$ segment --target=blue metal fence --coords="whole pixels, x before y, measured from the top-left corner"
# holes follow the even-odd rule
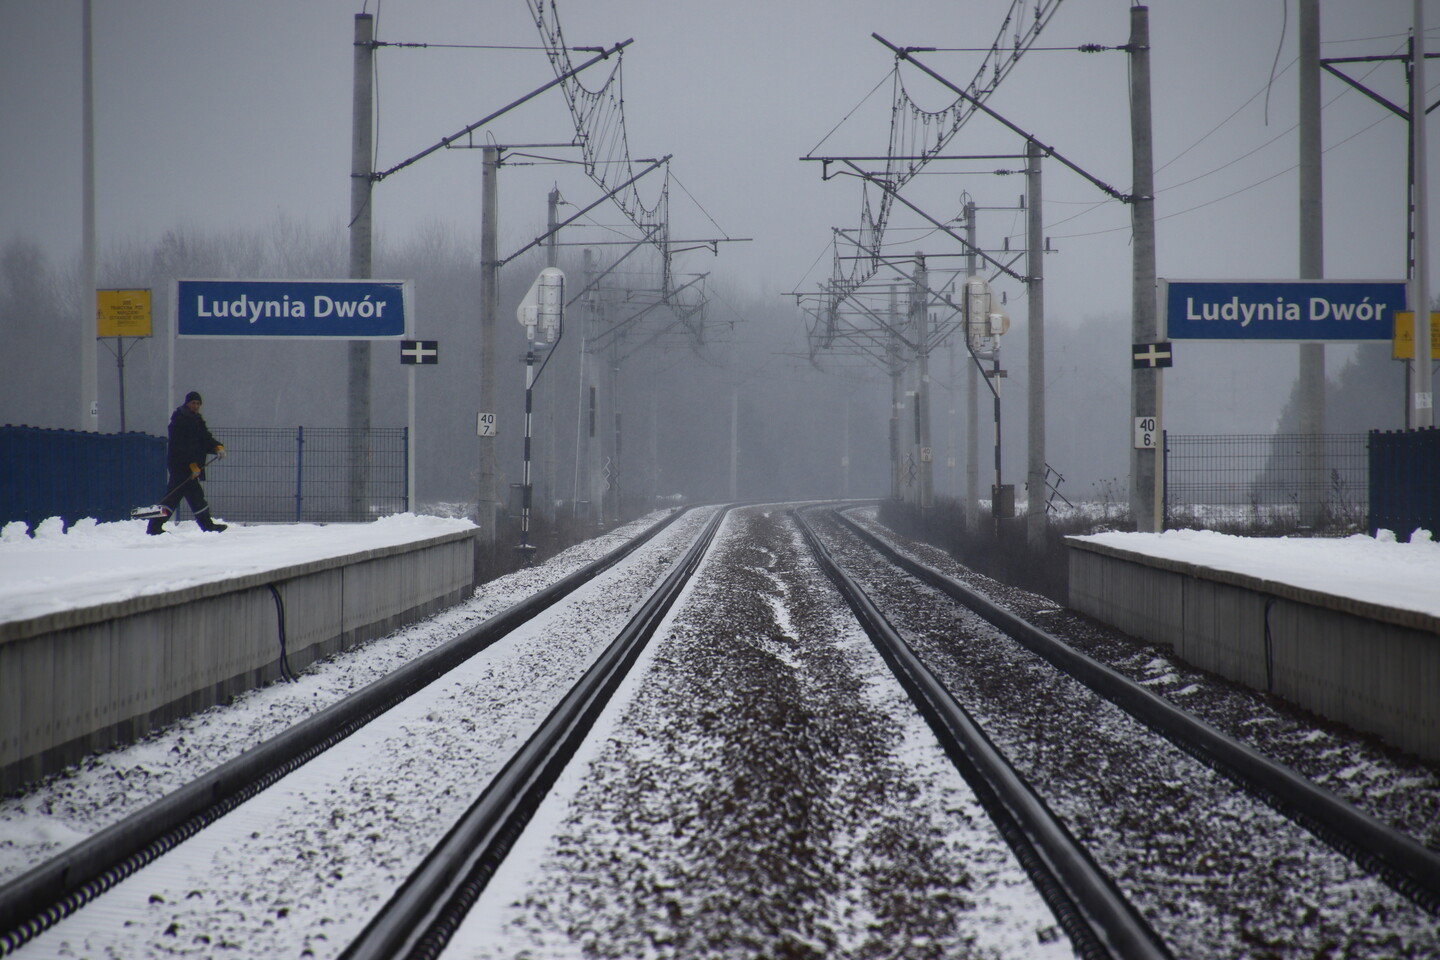
[[[373,428],[367,432],[338,428],[243,428],[218,425],[211,430],[226,445],[227,459],[209,465],[204,490],[217,518],[245,522],[364,522],[408,509],[408,445],[406,428]],[[103,521],[129,519],[132,508],[156,503],[166,489],[166,439],[138,433],[106,434],[16,426],[0,426],[0,524],[22,520],[33,529],[48,517],[61,517],[67,526],[87,516]],[[188,508],[182,503],[175,518],[189,519]]]
[[[24,520],[32,529],[48,517],[60,517],[69,525],[88,516],[105,522],[129,518],[132,507],[153,502],[164,490],[166,440],[141,433],[101,434],[79,431],[6,425],[0,428],[0,524]]]
[[[1440,536],[1440,427],[1403,431],[1372,431],[1369,436],[1369,527],[1372,535],[1380,528],[1391,530],[1404,539],[1420,527]]]

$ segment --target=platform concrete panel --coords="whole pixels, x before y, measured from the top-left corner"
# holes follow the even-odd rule
[[[1183,661],[1251,687],[1270,692],[1329,719],[1378,736],[1397,747],[1440,762],[1440,619],[1231,572],[1124,551],[1112,546],[1069,539],[1069,606],[1121,631],[1171,649]]]
[[[274,599],[278,592],[284,611],[285,662],[296,672],[326,656],[386,634],[470,597],[475,589],[474,537],[466,532],[319,561],[90,608],[0,625],[0,791],[9,792],[98,750],[140,738],[163,725],[281,677],[281,614]]]

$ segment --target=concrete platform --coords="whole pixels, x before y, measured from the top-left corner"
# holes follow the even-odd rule
[[[319,658],[388,633],[472,596],[475,588],[475,531],[471,529],[216,579],[174,589],[0,622],[0,791],[12,792],[27,782],[115,744],[141,738],[154,727],[225,701],[242,691],[276,681],[281,675],[281,599],[287,662],[296,673]]]
[[[1327,718],[1380,737],[1396,747],[1440,762],[1440,617],[1422,610],[1404,609],[1269,578],[1129,550],[1080,538],[1069,538],[1069,606],[1120,630],[1169,648],[1184,661],[1259,690],[1270,692]]]

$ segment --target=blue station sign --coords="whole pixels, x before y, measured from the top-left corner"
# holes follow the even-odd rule
[[[346,280],[178,280],[176,289],[177,335],[183,337],[325,339],[403,339],[408,325],[408,281]]]
[[[1394,333],[1394,313],[1406,311],[1407,295],[1405,281],[1289,280],[1259,281],[1194,281],[1160,280],[1160,301],[1165,321],[1165,333],[1169,339],[1303,342],[1390,341]]]

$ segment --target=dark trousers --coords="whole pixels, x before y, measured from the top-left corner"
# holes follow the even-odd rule
[[[168,485],[170,492],[158,502],[173,514],[183,498],[202,527],[209,521],[209,507],[200,481],[187,468],[179,472],[170,474]]]

